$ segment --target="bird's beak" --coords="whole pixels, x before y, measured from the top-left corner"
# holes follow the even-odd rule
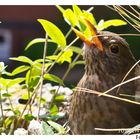
[[[77,30],[78,29],[73,28],[73,30],[79,38],[89,46],[91,46],[96,45],[94,46],[98,47],[98,50],[99,48],[102,52],[103,51],[103,47],[102,43],[97,36],[97,32],[96,29],[90,21],[86,19],[83,19],[84,22],[89,31],[90,31],[91,39],[87,38],[84,34]]]

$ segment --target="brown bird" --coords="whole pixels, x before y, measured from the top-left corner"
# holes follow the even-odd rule
[[[84,43],[84,58],[86,63],[85,66],[85,72],[77,87],[90,89],[95,91],[104,92],[107,90],[120,83],[126,74],[130,69],[136,62],[136,61],[131,52],[128,43],[121,37],[117,34],[105,31],[97,31],[93,25],[87,20],[84,20],[87,27],[91,33],[91,39],[86,38],[82,33],[75,29],[74,30],[77,35]],[[130,128],[138,124],[138,120],[140,120],[140,116],[137,115],[140,114],[140,106],[125,102],[117,100],[116,99],[103,96],[99,96],[92,93],[88,93],[77,89],[74,93],[72,98],[71,105],[69,113],[69,121],[72,134],[121,134],[120,132],[102,131],[97,130],[97,128],[108,129]],[[120,94],[125,94],[137,96],[140,94],[140,79],[126,84],[120,87],[119,91],[117,93],[117,89],[111,90],[108,94],[120,97]],[[134,77],[140,75],[140,67],[136,66],[131,72],[126,79],[129,79]]]

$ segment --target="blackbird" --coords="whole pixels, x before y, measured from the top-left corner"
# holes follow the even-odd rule
[[[131,52],[128,44],[123,38],[116,34],[111,32],[105,31],[97,31],[93,25],[88,20],[84,20],[85,24],[90,32],[91,38],[89,39],[82,34],[82,33],[75,29],[73,29],[78,37],[84,42],[83,54],[85,61],[85,72],[77,87],[84,88],[96,91],[103,92],[107,90],[120,83],[126,74],[130,69],[136,62],[135,58]],[[69,122],[72,134],[121,134],[121,132],[117,131],[100,131],[96,128],[108,129],[131,128],[138,124],[140,119],[140,109],[139,105],[136,105],[103,96],[99,96],[92,93],[88,93],[84,91],[76,90],[73,95],[71,102],[69,113]],[[138,96],[140,93],[140,79],[126,84],[121,86],[118,92],[116,88],[108,93],[109,94],[119,97],[123,94],[131,95],[134,96]],[[126,79],[129,79],[134,77],[140,75],[140,67],[138,64],[129,74]]]

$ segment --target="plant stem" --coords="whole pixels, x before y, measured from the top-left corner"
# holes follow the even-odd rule
[[[72,62],[73,63],[70,63],[65,73],[62,78],[63,82],[64,81],[73,67],[73,64],[77,61],[81,54],[78,54]],[[60,88],[61,85],[62,87],[62,83],[60,83],[59,86],[56,91],[54,95],[53,96],[52,101],[50,105],[50,108],[53,104],[53,101],[57,95]]]
[[[28,97],[29,101],[31,97],[30,95],[30,91],[29,84],[31,80],[32,67],[31,65],[29,76],[28,81]],[[29,110],[32,115],[32,106],[30,102],[29,104]]]
[[[70,28],[70,29],[65,36],[66,38],[71,34],[72,30],[72,28]]]
[[[3,121],[3,125],[6,130],[5,122],[5,119],[3,111],[2,99],[1,90],[1,85],[0,88],[0,104],[1,116]]]
[[[45,60],[47,53],[47,48],[48,36],[46,32],[44,47],[43,56],[43,58],[42,71],[40,79],[41,79],[40,84],[40,95],[38,109],[38,113],[37,120],[39,120],[40,110],[41,103],[42,95],[43,82],[44,76]]]
[[[71,44],[74,44],[79,38],[80,37],[76,37],[68,46],[61,51],[57,58],[52,64],[46,72],[47,73],[49,73],[50,69],[51,70],[58,60],[67,49],[71,46],[73,45]]]

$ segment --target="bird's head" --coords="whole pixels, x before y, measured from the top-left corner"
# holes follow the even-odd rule
[[[106,73],[106,72],[111,74],[112,75],[116,75],[116,73],[126,73],[130,67],[134,64],[135,60],[129,48],[129,46],[128,44],[123,38],[116,34],[111,32],[105,31],[97,31],[95,27],[89,21],[85,19],[85,24],[90,31],[92,37],[88,38],[83,34],[77,30],[75,29],[73,29],[76,34],[84,43],[84,56],[86,63],[86,71],[91,74],[97,72],[101,71]]]

